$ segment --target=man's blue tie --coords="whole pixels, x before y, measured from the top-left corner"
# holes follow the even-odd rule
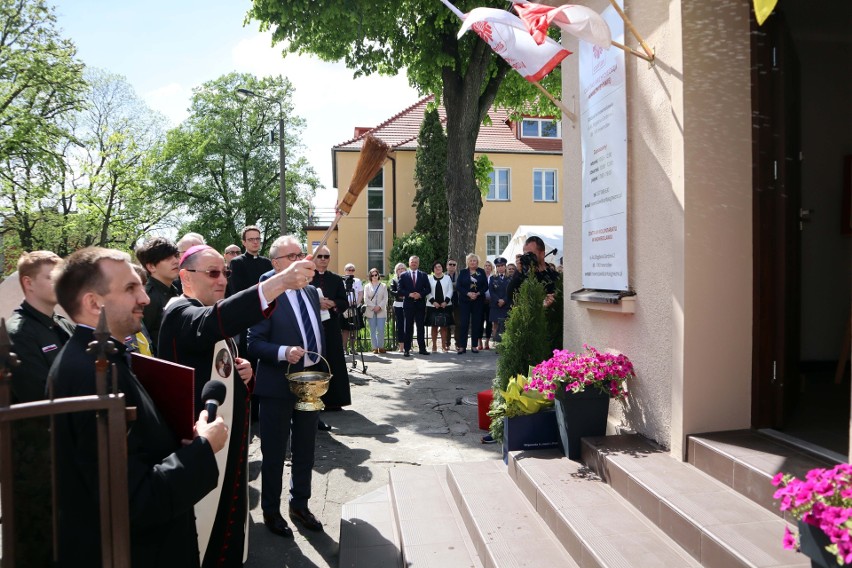
[[[306,350],[315,354],[318,354],[318,346],[312,323],[305,300],[303,298],[301,293],[298,289],[296,292],[300,310],[300,313],[305,332],[306,342]],[[310,360],[318,360],[318,357],[310,357]]]

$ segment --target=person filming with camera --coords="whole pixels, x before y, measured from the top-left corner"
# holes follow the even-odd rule
[[[553,304],[557,281],[559,276],[558,272],[548,267],[545,261],[545,244],[539,236],[531,236],[524,242],[523,253],[518,260],[518,267],[508,285],[508,299],[509,307],[513,305],[514,295],[529,275],[533,274],[538,281],[544,284],[546,292],[544,306],[548,307]]]

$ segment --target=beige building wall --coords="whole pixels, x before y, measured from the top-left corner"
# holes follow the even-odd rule
[[[510,167],[510,202],[483,201],[476,242],[476,251],[483,259],[486,254],[486,235],[490,233],[513,234],[519,225],[557,225],[562,223],[562,159],[560,155],[489,153],[489,158],[496,167]],[[384,216],[386,273],[390,268],[387,259],[393,245],[394,215],[394,178],[396,181],[396,234],[401,235],[413,230],[416,220],[416,210],[412,205],[416,192],[414,181],[415,151],[395,151],[384,165],[385,212]],[[332,257],[332,271],[339,272],[348,261],[356,265],[356,277],[364,279],[368,271],[367,260],[367,189],[365,188],[353,207],[352,212],[340,221],[338,233],[338,254]],[[533,169],[557,169],[557,203],[534,203],[533,198]],[[338,203],[346,193],[359,156],[358,152],[337,151]],[[421,259],[422,268],[429,270],[434,259]]]
[[[690,1],[631,0],[624,3],[628,15],[657,55],[654,67],[635,57],[627,56],[628,162],[628,244],[630,287],[637,292],[635,315],[590,310],[566,299],[565,312],[565,345],[578,350],[583,343],[624,352],[635,362],[638,376],[625,409],[611,404],[610,420],[647,436],[670,448],[674,456],[685,457],[685,436],[691,433],[750,427],[752,324],[752,219],[749,1],[724,0],[710,4]],[[565,249],[581,250],[581,129],[563,127],[565,198],[564,205]],[[563,62],[563,101],[578,92],[577,57],[572,55]],[[582,288],[580,254],[566,256],[565,293]],[[588,5],[601,12],[610,3],[596,0]],[[576,40],[566,36],[564,43],[569,50],[577,50]],[[625,43],[636,47],[637,41],[628,35]]]

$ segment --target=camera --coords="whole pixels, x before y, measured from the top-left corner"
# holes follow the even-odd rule
[[[538,257],[534,252],[530,251],[525,253],[520,257],[521,271],[525,273],[531,270],[535,270],[538,265]]]

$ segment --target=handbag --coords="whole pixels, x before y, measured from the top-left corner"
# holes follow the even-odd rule
[[[433,322],[435,327],[446,327],[448,324],[448,318],[446,313],[437,313],[434,315]]]

